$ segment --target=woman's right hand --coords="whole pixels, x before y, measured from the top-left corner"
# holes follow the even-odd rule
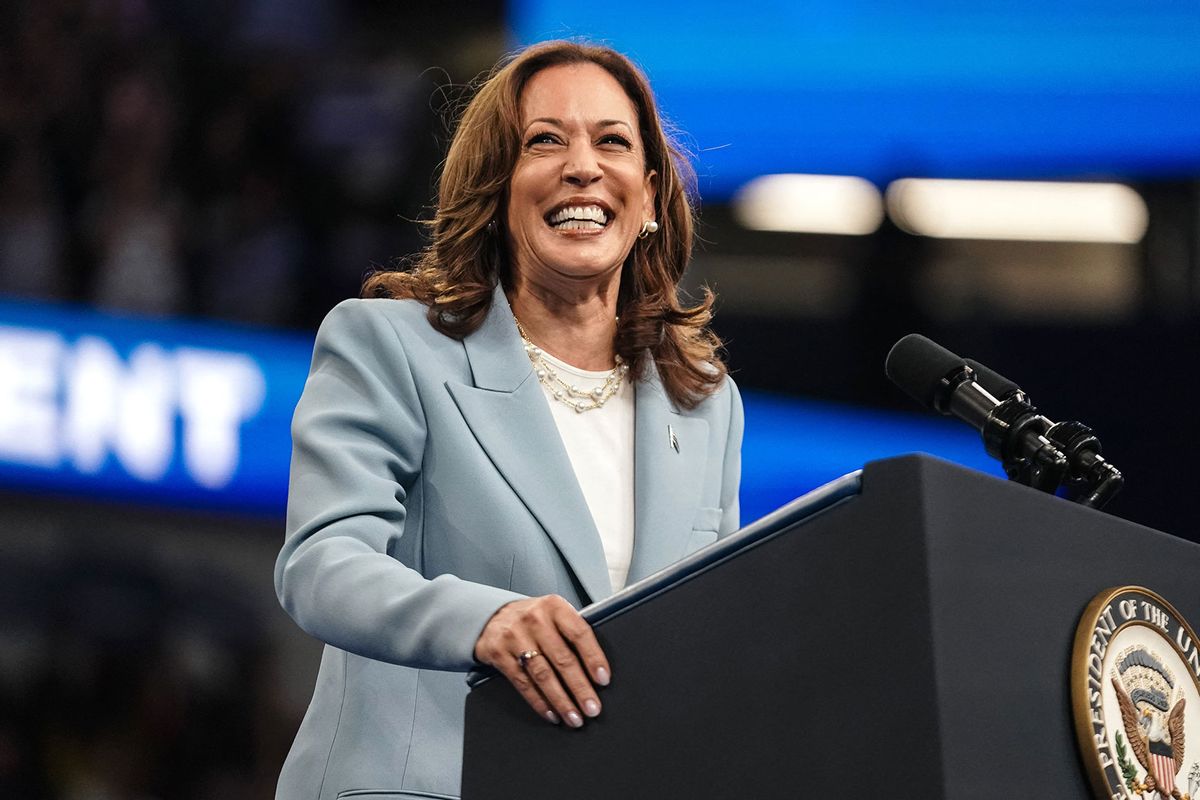
[[[538,715],[556,724],[563,719],[572,728],[582,727],[585,717],[596,717],[602,708],[593,683],[602,686],[609,684],[611,674],[608,662],[591,628],[569,602],[557,594],[509,602],[495,613],[484,628],[475,646],[474,653],[476,660],[500,670]],[[522,654],[537,653],[523,660]]]

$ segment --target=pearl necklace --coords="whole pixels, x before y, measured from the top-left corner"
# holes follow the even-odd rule
[[[616,366],[606,376],[603,384],[590,390],[584,390],[563,380],[556,369],[544,358],[544,351],[530,340],[520,322],[516,321],[518,331],[524,343],[524,349],[533,366],[535,375],[541,384],[547,388],[554,399],[567,405],[579,413],[600,408],[610,399],[618,393],[628,370],[628,366],[619,354],[615,355]]]

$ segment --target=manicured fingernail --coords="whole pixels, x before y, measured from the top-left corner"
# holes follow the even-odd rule
[[[584,713],[589,717],[595,717],[599,715],[600,711],[600,705],[596,700],[588,699],[583,703]]]
[[[575,728],[583,727],[583,720],[577,712],[571,711],[566,715],[566,719],[569,726]]]
[[[556,725],[560,723],[560,720],[557,714],[552,710],[547,710],[544,715],[548,721]]]
[[[603,686],[607,686],[610,681],[610,676],[608,670],[604,666],[596,669],[595,676],[596,674],[596,682]]]

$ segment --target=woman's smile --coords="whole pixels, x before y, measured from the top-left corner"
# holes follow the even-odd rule
[[[565,201],[545,216],[547,224],[556,230],[563,233],[580,232],[597,234],[604,230],[612,218],[612,213],[601,204],[582,199]]]

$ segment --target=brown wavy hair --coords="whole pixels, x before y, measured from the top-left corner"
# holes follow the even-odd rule
[[[428,247],[396,268],[369,274],[361,293],[367,297],[414,298],[428,306],[428,320],[440,332],[459,339],[479,328],[490,308],[496,281],[511,286],[510,268],[500,232],[488,223],[503,221],[510,179],[520,154],[520,97],[525,84],[539,71],[557,65],[584,63],[600,65],[618,81],[636,108],[646,155],[645,171],[656,170],[659,182],[654,202],[659,232],[636,241],[622,268],[615,349],[638,377],[643,376],[651,356],[668,395],[679,406],[691,409],[719,387],[727,370],[720,352],[721,342],[709,328],[715,296],[707,287],[696,305],[681,303],[677,287],[692,254],[695,220],[693,205],[695,178],[686,157],[665,131],[646,77],[627,57],[607,47],[568,41],[553,41],[534,45],[499,63],[481,84],[461,115],[440,175],[437,206]]]

